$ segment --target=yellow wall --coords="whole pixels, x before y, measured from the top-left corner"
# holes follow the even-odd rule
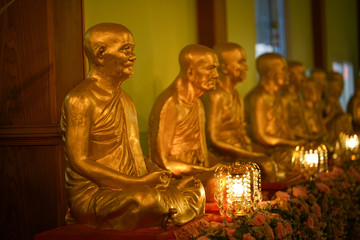
[[[148,117],[155,98],[174,80],[179,70],[177,59],[179,51],[186,45],[197,42],[196,16],[196,0],[102,0],[84,0],[85,18],[85,29],[101,22],[113,22],[120,23],[128,27],[133,33],[135,39],[137,59],[134,70],[134,76],[122,85],[134,100],[138,113],[141,142],[145,155],[147,155],[147,145]],[[358,70],[357,47],[356,8],[356,0],[339,1],[335,0],[325,0],[326,6],[328,65],[335,59],[347,60],[354,63],[354,67]],[[243,98],[257,83],[257,76],[255,68],[255,54],[256,32],[254,0],[226,0],[227,41],[235,42],[243,46],[247,55],[249,69],[246,82],[238,85],[238,89]],[[297,60],[303,62],[307,68],[313,68],[313,54],[311,16],[311,0],[285,0],[286,6],[287,56],[288,60]]]
[[[145,155],[147,155],[147,142],[148,120],[152,105],[156,98],[175,78],[179,72],[178,61],[178,54],[183,47],[189,44],[196,43],[197,39],[196,26],[196,9],[194,0],[153,0],[149,1],[145,0],[101,0],[84,0],[85,22],[85,29],[102,22],[113,22],[122,24],[129,28],[133,33],[136,45],[135,52],[137,59],[134,68],[134,75],[123,84],[123,88],[133,99],[137,108],[141,140],[142,147]]]
[[[286,18],[285,26],[286,30],[287,52],[287,59],[290,60],[299,61],[304,64],[306,68],[310,69],[313,68],[313,50],[312,27],[311,4],[311,0],[285,0]]]
[[[238,85],[238,90],[243,98],[257,83],[257,77],[255,63],[255,53],[256,33],[254,0],[226,0],[227,21],[227,25],[228,41],[237,43],[241,45],[244,49],[246,53],[247,57],[247,62],[249,69],[247,75],[247,79],[245,82]]]
[[[343,1],[333,0],[325,0],[326,18],[326,30],[327,60],[327,64],[328,70],[331,70],[331,65],[333,61],[349,61],[354,64],[355,72],[358,73],[359,68],[358,49],[358,40],[356,23],[357,21],[357,9],[356,4],[357,0],[347,0]],[[356,73],[355,77],[358,75]]]

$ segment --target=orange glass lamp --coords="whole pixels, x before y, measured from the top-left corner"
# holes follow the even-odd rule
[[[341,152],[345,159],[346,160],[350,159],[351,160],[355,160],[358,158],[359,152],[359,138],[357,134],[350,135],[342,133],[339,135],[339,139],[341,150]]]
[[[315,174],[320,172],[324,172],[329,169],[328,168],[328,152],[326,146],[323,144],[321,144],[317,146],[297,146],[295,150],[297,156],[299,161],[300,167],[305,173],[307,177],[310,177]]]
[[[220,214],[229,217],[231,216],[237,218],[243,216],[252,211],[262,199],[261,190],[261,174],[259,166],[254,163],[235,162],[231,166],[223,165],[218,167],[215,174],[217,182],[217,188],[215,194],[215,198],[220,209]]]

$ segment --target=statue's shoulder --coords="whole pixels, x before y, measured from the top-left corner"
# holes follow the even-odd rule
[[[170,109],[168,110],[174,109],[174,110],[178,107],[180,103],[176,90],[173,85],[171,85],[161,93],[157,98],[154,105],[157,108],[163,110],[165,110]]]
[[[64,107],[79,108],[86,108],[91,106],[95,97],[93,93],[96,87],[92,80],[87,79],[81,82],[81,83],[71,90],[69,92],[66,96],[64,102]]]
[[[208,92],[208,94],[211,100],[219,100],[223,99],[227,97],[227,95],[229,95],[225,90],[218,85],[217,86],[214,90]]]

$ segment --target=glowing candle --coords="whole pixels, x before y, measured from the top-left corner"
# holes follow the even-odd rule
[[[347,149],[354,150],[357,146],[358,148],[359,143],[358,136],[356,135],[352,135],[354,136],[347,136],[345,140],[345,144]]]
[[[305,154],[304,159],[306,164],[312,166],[317,166],[318,164],[319,158],[317,150],[313,151],[314,150],[308,150],[310,151],[305,151]]]

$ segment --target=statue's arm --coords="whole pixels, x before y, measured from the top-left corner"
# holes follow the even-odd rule
[[[239,157],[251,157],[264,156],[263,154],[249,151],[245,149],[239,148],[225,142],[221,141],[219,137],[221,134],[219,127],[222,123],[221,118],[222,114],[223,104],[219,96],[211,93],[210,98],[211,103],[209,106],[206,110],[207,110],[206,114],[208,115],[207,120],[208,121],[207,128],[208,126],[209,139],[213,147],[218,151],[224,154]],[[243,120],[243,113],[240,113],[242,118]],[[243,126],[238,126],[241,127]]]
[[[150,186],[154,186],[158,184],[161,184],[160,177],[162,173],[155,174],[151,174],[141,177],[130,176],[122,174],[112,169],[98,163],[91,159],[89,145],[92,120],[92,112],[94,108],[92,101],[87,97],[70,97],[65,104],[65,111],[67,115],[66,122],[67,128],[65,133],[67,154],[70,168],[79,174],[100,186],[104,186],[119,189],[124,189],[143,184],[146,184]]]
[[[176,125],[177,121],[179,105],[173,101],[168,101],[164,106],[161,111],[158,121],[158,123],[154,119],[154,131],[151,137],[156,138],[151,140],[152,144],[151,148],[153,161],[155,161],[159,166],[172,172],[172,174],[179,176],[182,175],[187,174],[191,175],[200,172],[210,170],[206,168],[181,162],[171,158],[170,153],[175,132]]]
[[[268,108],[267,110],[264,100],[261,96],[258,96],[254,101],[254,108],[252,114],[254,121],[251,122],[254,123],[251,127],[255,137],[260,143],[267,145],[273,146],[282,144],[284,145],[288,145],[297,146],[299,143],[299,141],[295,141],[283,138],[280,138],[272,136],[266,133],[267,119],[266,115],[269,110]]]

